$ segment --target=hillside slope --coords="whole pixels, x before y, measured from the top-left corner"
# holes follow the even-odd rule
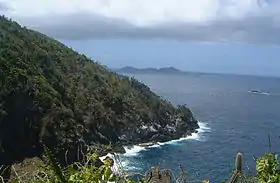
[[[100,144],[112,144],[115,148],[123,145],[154,141],[164,141],[180,137],[191,133],[198,127],[197,123],[189,109],[183,106],[176,108],[152,92],[148,87],[134,79],[118,75],[101,66],[93,61],[65,46],[57,41],[42,34],[22,27],[15,22],[0,16],[0,137],[0,164],[9,164],[27,157],[40,156],[42,152],[42,142],[51,147],[62,161],[66,151],[68,161],[74,161],[77,156],[77,149],[83,149],[89,146],[96,147]]]

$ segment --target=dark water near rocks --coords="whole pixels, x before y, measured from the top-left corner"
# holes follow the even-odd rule
[[[123,159],[128,171],[137,171],[144,172],[152,166],[159,165],[163,168],[168,168],[175,171],[179,171],[180,164],[184,167],[190,178],[196,182],[199,180],[209,179],[213,182],[219,182],[229,177],[234,165],[234,157],[238,151],[243,153],[245,161],[253,174],[254,164],[253,157],[257,157],[269,151],[268,135],[270,134],[272,151],[276,152],[280,152],[280,78],[241,76],[206,74],[190,74],[188,75],[135,75],[136,78],[142,81],[158,94],[169,100],[175,104],[187,104],[191,109],[198,120],[203,124],[203,128],[197,136],[181,141],[168,143],[164,145],[153,147],[143,150],[136,146],[120,158]],[[260,92],[254,93],[248,91],[256,90]]]

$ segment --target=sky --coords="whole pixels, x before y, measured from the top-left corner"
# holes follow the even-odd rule
[[[130,66],[142,68],[147,67],[167,67],[171,66],[188,71],[246,74],[259,75],[280,76],[280,46],[280,0],[117,0],[28,0],[0,0],[0,13],[5,15],[32,29],[37,30],[57,39],[78,51],[111,68]]]

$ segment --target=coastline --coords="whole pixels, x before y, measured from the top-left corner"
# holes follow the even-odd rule
[[[198,132],[194,132],[187,136],[172,140],[164,142],[151,142],[138,144],[134,145],[126,146],[122,147],[125,149],[125,153],[109,153],[99,158],[102,162],[108,157],[112,159],[114,161],[114,165],[112,167],[112,171],[116,173],[121,173],[120,170],[122,170],[127,167],[125,167],[125,163],[120,162],[119,158],[120,156],[124,157],[128,157],[137,156],[139,152],[147,150],[153,148],[158,148],[166,145],[170,145],[175,144],[182,141],[191,140],[201,140],[201,135],[202,133],[211,131],[211,128],[207,126],[209,125],[207,123],[199,122],[198,121],[199,128],[195,130]]]
[[[138,154],[141,151],[148,150],[146,149],[161,147],[161,146],[175,144],[175,143],[187,140],[198,140],[200,137],[201,133],[209,131],[211,129],[206,125],[208,125],[207,123],[199,122],[198,121],[199,128],[195,130],[197,131],[190,134],[192,135],[189,135],[176,139],[164,142],[153,142],[145,143],[134,145],[128,146],[124,146],[125,151],[126,152],[121,155],[128,156],[134,156]]]

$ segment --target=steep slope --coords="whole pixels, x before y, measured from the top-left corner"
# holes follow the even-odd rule
[[[148,87],[134,79],[122,76],[112,72],[95,62],[67,47],[55,40],[35,31],[29,30],[6,18],[0,16],[0,137],[0,164],[9,164],[27,157],[40,156],[42,152],[42,143],[46,144],[56,152],[61,161],[67,151],[68,161],[73,161],[77,156],[78,149],[83,149],[90,146],[96,147],[100,144],[111,144],[117,148],[124,144],[130,144],[154,141],[165,141],[187,135],[199,127],[190,110],[184,106],[175,107],[152,92]]]

